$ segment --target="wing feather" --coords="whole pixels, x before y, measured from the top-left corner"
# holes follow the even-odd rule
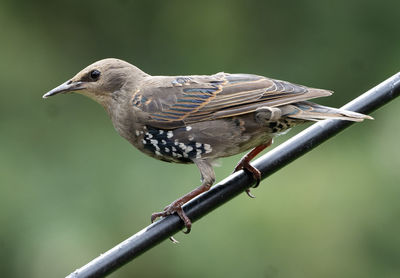
[[[270,79],[262,76],[246,74],[237,74],[219,73],[211,76],[196,76],[176,77],[152,76],[142,84],[139,89],[132,97],[132,105],[146,113],[151,119],[149,124],[162,128],[174,128],[195,122],[230,117],[253,112],[261,106],[273,107],[323,96],[331,95],[331,91],[310,88],[279,80]]]

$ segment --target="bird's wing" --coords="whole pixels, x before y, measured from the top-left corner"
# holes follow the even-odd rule
[[[132,106],[146,113],[149,119],[149,124],[161,128],[174,128],[195,122],[225,118],[253,112],[258,108],[263,106],[274,107],[318,97],[331,95],[331,91],[310,88],[283,81],[271,79],[261,76],[246,74],[237,74],[220,73],[210,76],[150,77],[144,81],[132,97]]]

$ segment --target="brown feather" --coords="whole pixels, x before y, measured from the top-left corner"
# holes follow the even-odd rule
[[[161,76],[148,77],[141,85],[133,100],[132,104],[150,115],[152,125],[164,128],[175,128],[190,123],[229,117],[250,113],[263,106],[274,107],[324,96],[330,96],[332,92],[320,89],[314,89],[280,80],[275,80],[260,76],[248,74],[237,74],[220,73],[210,76],[167,77]]]

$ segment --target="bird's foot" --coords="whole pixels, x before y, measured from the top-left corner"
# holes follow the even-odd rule
[[[252,187],[257,187],[259,184],[261,180],[261,172],[250,164],[250,161],[259,153],[266,148],[272,144],[272,139],[267,142],[267,143],[257,146],[244,156],[243,156],[239,162],[236,166],[233,172],[236,172],[243,169],[253,175],[254,180],[255,178],[256,184]],[[254,198],[256,197],[252,194],[251,195],[250,189],[246,189],[246,193],[249,197]]]
[[[211,164],[205,163],[205,161],[197,161],[196,163],[200,169],[202,175],[203,181],[202,185],[176,200],[166,207],[164,208],[163,212],[153,213],[151,217],[151,222],[153,222],[159,217],[165,217],[172,214],[177,213],[180,218],[183,222],[186,229],[184,233],[188,234],[191,230],[192,222],[183,210],[182,206],[200,194],[210,189],[210,188],[214,181],[214,173]],[[169,238],[175,243],[178,242],[172,237]]]
[[[250,164],[250,161],[245,157],[241,159],[237,165],[234,170],[234,172],[236,172],[243,169],[244,170],[248,172],[252,175],[256,182],[255,186],[253,187],[257,187],[259,184],[261,180],[261,172]],[[246,192],[250,197],[254,198],[255,196],[251,194],[249,189],[247,189]]]
[[[256,183],[254,187],[256,187],[259,185],[261,178],[261,174],[259,170],[250,165],[249,161],[248,161],[244,158],[242,158],[239,162],[235,168],[233,172],[236,172],[243,169],[244,170],[252,174],[254,179],[256,180]],[[250,188],[247,188],[245,191],[247,195],[251,198],[254,198],[257,197],[250,192]]]
[[[186,229],[187,230],[183,231],[186,235],[187,234],[191,231],[192,222],[191,221],[185,213],[182,208],[183,203],[182,205],[180,202],[175,201],[166,207],[164,209],[162,212],[153,213],[151,216],[151,222],[153,223],[157,218],[161,217],[165,217],[172,214],[176,212],[177,214],[181,219],[184,223]],[[174,243],[178,243],[178,242],[174,237],[170,237],[170,240]]]

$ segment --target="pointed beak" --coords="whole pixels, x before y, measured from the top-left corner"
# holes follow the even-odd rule
[[[66,82],[53,89],[42,96],[44,98],[46,98],[60,93],[64,93],[71,92],[84,89],[83,82],[77,81],[79,82],[74,82],[71,80],[70,80]]]

